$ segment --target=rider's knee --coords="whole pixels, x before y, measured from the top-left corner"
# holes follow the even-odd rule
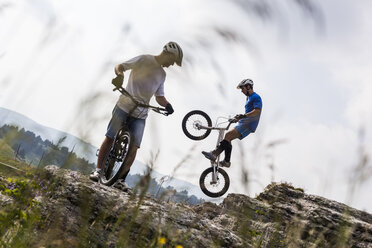
[[[232,129],[232,130],[227,133],[226,132],[225,139],[226,140],[230,142],[235,139],[240,137],[241,134],[235,129]]]
[[[231,142],[232,139],[233,141],[233,137],[232,133],[228,132],[230,133],[226,133],[224,140],[229,141],[227,142]]]

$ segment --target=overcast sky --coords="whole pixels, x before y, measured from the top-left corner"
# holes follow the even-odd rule
[[[199,151],[214,148],[217,136],[212,133],[206,140],[197,142],[188,139],[181,131],[181,120],[189,110],[200,109],[208,113],[214,122],[218,116],[231,116],[244,111],[245,97],[234,87],[244,78],[252,78],[255,82],[255,90],[263,98],[263,112],[258,130],[242,141],[233,142],[232,167],[227,170],[231,178],[230,192],[244,193],[254,196],[273,180],[288,182],[311,193],[347,203],[357,208],[372,211],[372,204],[368,192],[372,185],[369,176],[363,182],[354,176],[363,155],[371,157],[372,145],[372,83],[372,53],[370,47],[372,43],[371,0],[314,1],[318,7],[311,13],[288,1],[284,3],[271,2],[271,10],[266,18],[240,6],[243,1],[206,0],[158,1],[141,0],[135,1],[72,1],[22,0],[16,2],[2,0],[0,6],[0,106],[19,112],[42,124],[79,136],[96,146],[100,146],[113,107],[119,95],[113,91],[110,83],[115,65],[140,54],[159,54],[164,44],[170,40],[177,41],[185,51],[183,67],[167,68],[166,96],[174,106],[176,113],[168,117],[151,114],[147,121],[144,140],[136,159],[147,164],[157,152],[156,169],[163,174],[172,174],[177,167],[176,176],[198,185],[199,174],[209,165]],[[249,185],[242,183],[243,173],[248,173]],[[351,182],[356,185],[355,194],[350,197]],[[366,166],[371,174],[371,162],[367,161]],[[177,166],[184,158],[188,158],[181,166]]]

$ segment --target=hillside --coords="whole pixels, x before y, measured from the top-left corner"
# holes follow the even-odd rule
[[[14,152],[12,148],[2,139],[0,137],[0,157],[10,157],[14,156]]]
[[[59,140],[64,139],[60,145],[65,146],[70,148],[74,147],[74,149],[78,156],[82,157],[89,161],[90,163],[94,163],[96,160],[96,156],[95,156],[97,148],[90,144],[73,135],[48,127],[42,125],[24,115],[8,109],[0,107],[0,127],[4,125],[14,125],[36,134],[43,140],[48,140],[56,144]]]
[[[86,176],[74,171],[58,169],[54,166],[48,166],[45,170],[29,175],[23,180],[11,180],[0,177],[0,205],[3,210],[0,214],[0,235],[2,247],[180,247],[325,247],[372,247],[372,215],[349,207],[343,204],[320,197],[306,194],[302,190],[286,184],[271,184],[256,198],[238,194],[229,194],[219,206],[209,202],[194,206],[157,200],[143,193],[149,182],[143,181],[141,187],[127,193],[92,182]]]

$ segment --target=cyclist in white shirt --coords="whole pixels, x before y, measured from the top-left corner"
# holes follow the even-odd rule
[[[126,89],[138,102],[149,104],[150,99],[154,96],[158,104],[166,108],[168,114],[172,114],[174,111],[172,106],[165,97],[164,90],[164,82],[166,77],[166,73],[163,68],[171,66],[175,63],[180,67],[182,64],[183,53],[180,46],[175,42],[169,42],[163,47],[163,51],[157,56],[149,55],[140,55],[116,66],[114,71],[117,76],[113,81],[113,84],[118,87],[122,85],[125,71],[131,70]],[[135,105],[129,97],[121,95],[113,111],[113,115],[108,126],[105,138],[99,150],[96,170],[90,176],[91,180],[98,181],[102,171],[104,157],[111,147],[116,132],[120,129],[127,118],[129,113]],[[128,154],[129,158],[128,163],[130,166],[134,161],[137,150],[140,146],[145,126],[145,121],[149,112],[147,108],[137,107],[131,114],[131,121],[129,125],[129,130],[133,133],[136,145],[132,154]],[[129,170],[117,184],[120,188],[127,187],[124,182]]]

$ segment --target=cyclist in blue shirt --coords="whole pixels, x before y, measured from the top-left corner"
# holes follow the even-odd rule
[[[262,109],[262,102],[261,98],[258,94],[254,92],[253,87],[254,82],[250,79],[244,79],[238,84],[237,88],[241,90],[243,94],[247,96],[247,100],[245,106],[245,114],[239,114],[234,117],[238,125],[233,129],[226,133],[224,138],[216,148],[216,149],[210,152],[203,151],[202,153],[206,158],[210,160],[215,161],[218,156],[225,150],[225,159],[220,162],[220,166],[229,167],[231,166],[230,160],[232,148],[231,141],[235,139],[239,138],[240,140],[244,138],[249,134],[255,132],[258,125]]]

